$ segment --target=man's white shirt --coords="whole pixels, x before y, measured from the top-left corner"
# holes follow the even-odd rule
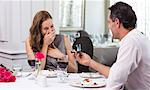
[[[110,69],[110,70],[107,82],[107,88],[111,88],[115,90],[118,90],[125,85],[128,89],[129,90],[148,90],[150,87],[150,43],[149,39],[145,37],[142,33],[136,30],[131,30],[120,42],[120,47],[118,53],[116,62],[113,65]]]

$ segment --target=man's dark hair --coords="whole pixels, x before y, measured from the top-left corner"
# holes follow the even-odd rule
[[[110,18],[112,19],[113,23],[117,17],[118,18],[120,23],[122,23],[124,28],[131,30],[135,28],[136,27],[136,23],[137,19],[136,15],[131,6],[123,2],[117,2],[117,3],[108,8],[111,12],[110,13]]]

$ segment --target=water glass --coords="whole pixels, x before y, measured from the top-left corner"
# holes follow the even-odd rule
[[[42,87],[47,87],[48,86],[47,83],[47,79],[45,75],[38,75],[35,80],[35,83]]]
[[[14,64],[16,65],[13,65],[12,70],[13,68],[13,72],[16,77],[21,77],[22,75],[22,69],[23,71],[22,65],[18,64]]]
[[[67,71],[66,69],[62,68],[61,69],[58,65],[57,68],[57,78],[58,78],[60,82],[66,82],[68,76]]]
[[[57,63],[57,78],[59,78],[60,82],[66,82],[67,76],[68,76],[67,71],[68,61],[68,57],[67,54],[63,60],[59,60],[58,58]]]

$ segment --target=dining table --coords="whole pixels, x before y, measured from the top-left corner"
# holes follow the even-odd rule
[[[46,79],[46,83],[47,85],[46,86],[42,86],[38,84],[37,84],[35,79],[31,79],[30,74],[29,76],[29,72],[22,72],[22,76],[21,77],[17,77],[15,82],[0,82],[0,90],[109,90],[104,87],[107,85],[100,87],[88,87],[88,88],[80,86],[75,86],[71,84],[72,82],[82,80],[86,78],[82,77],[81,78],[81,73],[68,73],[68,77],[67,77],[65,82],[60,82],[59,78],[57,77],[47,77]],[[92,78],[92,80],[104,81],[105,79],[105,81],[108,80],[104,77],[99,77],[101,78]]]

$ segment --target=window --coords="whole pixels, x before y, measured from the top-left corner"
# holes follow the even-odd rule
[[[150,16],[149,18],[150,14],[150,0],[121,0],[122,1],[128,3],[130,5],[131,5],[135,12],[137,16],[137,30],[141,31],[142,32],[150,39]],[[115,2],[120,1],[120,0],[110,0],[110,5],[114,4]]]
[[[60,24],[60,31],[63,32],[71,32],[79,30],[83,30],[84,28],[84,9],[85,7],[84,2],[86,1],[82,0],[61,0],[60,3],[60,21],[61,19]]]

